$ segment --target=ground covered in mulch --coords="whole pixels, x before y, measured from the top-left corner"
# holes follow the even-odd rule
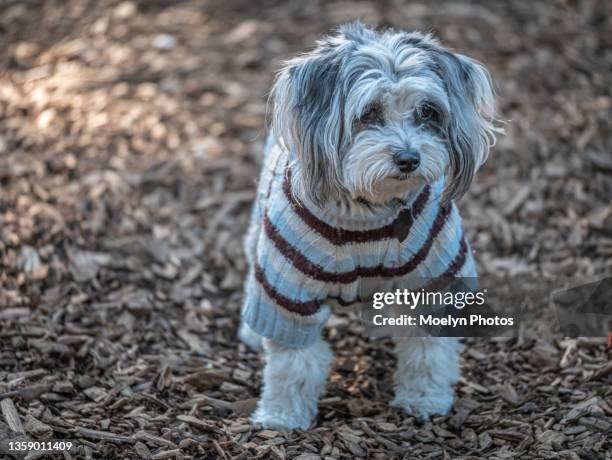
[[[532,326],[515,339],[467,340],[464,374],[452,413],[424,424],[389,407],[393,358],[390,341],[368,341],[355,318],[341,314],[326,332],[338,359],[314,429],[283,434],[249,425],[247,417],[261,386],[261,358],[235,339],[245,264],[241,248],[265,132],[266,95],[279,61],[311,45],[316,37],[336,25],[358,17],[377,25],[432,30],[448,44],[487,63],[497,81],[507,132],[461,206],[482,274],[503,275],[601,277],[612,274],[612,140],[609,122],[612,108],[611,2],[597,1],[413,3],[391,0],[382,2],[222,1],[6,1],[0,3],[0,401],[0,439],[72,440],[77,447],[57,458],[220,458],[224,459],[457,458],[523,458],[612,459],[612,359],[603,339],[563,339]],[[0,456],[26,457],[1,446]]]

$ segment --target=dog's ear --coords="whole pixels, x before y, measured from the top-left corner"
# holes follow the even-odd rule
[[[495,134],[503,131],[495,126],[495,96],[490,75],[481,63],[465,56],[439,48],[434,51],[435,68],[446,85],[450,104],[450,116],[448,120],[447,131],[450,155],[447,186],[445,192],[445,200],[460,198],[469,187],[477,170],[486,160],[490,149],[495,143]]]
[[[297,188],[317,204],[321,204],[326,200],[337,198],[342,190],[340,175],[340,157],[339,153],[344,137],[344,89],[340,79],[342,64],[348,52],[347,42],[341,34],[323,39],[314,51],[289,61],[279,73],[272,90],[273,108],[272,128],[276,139],[287,152],[297,157]]]

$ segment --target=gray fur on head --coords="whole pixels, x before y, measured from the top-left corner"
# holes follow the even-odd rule
[[[446,175],[446,199],[460,197],[469,186],[476,170],[485,160],[499,130],[494,126],[495,108],[491,79],[485,68],[473,59],[447,50],[429,35],[393,31],[377,32],[359,23],[352,23],[341,27],[337,33],[320,40],[314,50],[289,61],[279,73],[272,91],[274,105],[272,126],[275,137],[284,149],[296,157],[296,193],[320,205],[330,200],[340,201],[364,199],[372,203],[385,203],[392,199],[405,197],[417,187]],[[407,150],[418,152],[420,163],[417,169],[407,174],[400,172],[394,160],[399,152]]]

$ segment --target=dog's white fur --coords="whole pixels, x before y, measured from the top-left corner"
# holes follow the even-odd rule
[[[266,364],[263,374],[264,386],[257,408],[252,416],[252,420],[269,428],[280,429],[308,429],[312,423],[317,412],[317,406],[318,400],[325,388],[330,366],[333,361],[333,355],[328,344],[320,338],[312,346],[302,349],[291,349],[280,346],[265,338],[263,342],[266,359]]]
[[[238,335],[240,340],[247,345],[253,350],[258,351],[262,348],[262,343],[263,339],[260,335],[255,332],[244,322],[241,323]]]
[[[341,28],[340,34],[325,38],[314,51],[290,61],[280,73],[274,87],[273,129],[276,139],[286,151],[296,154],[294,192],[302,202],[320,206],[333,202],[339,212],[356,213],[383,209],[390,200],[404,198],[417,187],[447,176],[448,199],[456,198],[464,192],[494,143],[494,97],[488,72],[476,61],[445,49],[430,36],[391,31],[380,34],[357,23]],[[305,349],[288,349],[264,339],[265,366],[263,391],[252,420],[270,428],[281,429],[310,428],[316,414],[318,399],[323,392],[333,357],[328,345],[322,340]],[[454,338],[413,338],[396,340],[397,368],[394,378],[395,398],[391,404],[425,420],[432,415],[449,413],[453,400],[453,387],[460,375],[460,342]],[[417,171],[398,180],[392,154],[408,146],[420,153],[421,162]],[[384,114],[384,123],[366,125],[359,120],[373,100]],[[244,323],[239,335],[244,342],[256,349],[261,347],[262,339]],[[435,107],[437,121],[430,124],[418,119],[424,103]],[[247,240],[247,257],[252,257],[254,243],[252,230]]]
[[[453,399],[453,386],[460,378],[460,353],[462,346],[457,338],[434,337],[414,337],[396,340],[395,351],[397,358],[397,366],[394,377],[394,383],[395,397],[391,404],[396,407],[402,408],[407,412],[423,419],[428,419],[431,415],[448,413],[452,407]]]

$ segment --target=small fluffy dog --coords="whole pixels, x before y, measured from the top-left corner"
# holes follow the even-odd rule
[[[276,429],[309,429],[316,415],[318,398],[323,393],[333,355],[320,333],[334,303],[344,305],[367,301],[373,292],[415,286],[410,280],[451,276],[476,277],[471,250],[464,237],[459,215],[453,201],[465,192],[495,141],[495,106],[490,76],[483,66],[468,57],[448,51],[429,35],[391,31],[378,32],[357,22],[341,27],[338,32],[319,41],[315,50],[289,61],[279,74],[272,90],[273,106],[272,134],[268,139],[258,192],[245,247],[250,268],[246,289],[240,338],[255,349],[263,345],[266,361],[262,394],[251,421]],[[397,368],[394,378],[395,397],[392,404],[422,419],[451,410],[454,386],[460,375],[460,342],[454,338],[413,338],[396,340]]]

